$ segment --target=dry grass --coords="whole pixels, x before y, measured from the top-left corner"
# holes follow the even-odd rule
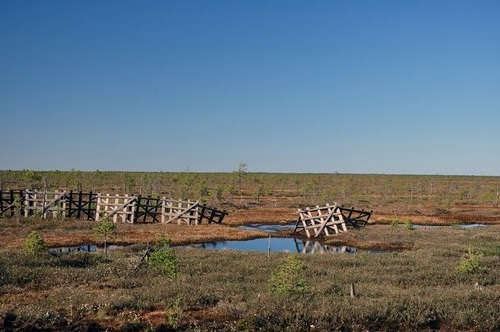
[[[411,230],[406,229],[404,225],[400,225],[396,227],[385,225],[368,225],[367,227],[357,230],[353,230],[325,240],[329,244],[346,245],[356,247],[362,249],[387,249],[416,250],[432,248],[435,250],[447,250],[451,243],[471,244],[476,245],[480,244],[482,238],[486,237],[500,241],[500,225],[494,225],[487,227],[472,229],[465,229],[454,226],[449,226],[426,228],[418,228]]]
[[[180,316],[176,328],[183,330],[259,330],[310,330],[312,325],[317,330],[425,330],[433,329],[452,330],[496,331],[500,328],[500,258],[497,251],[491,251],[480,258],[483,269],[477,274],[463,275],[457,274],[457,267],[463,254],[467,252],[469,245],[479,251],[500,244],[500,226],[493,226],[485,229],[465,230],[452,227],[423,230],[392,229],[387,226],[374,226],[338,238],[344,241],[412,242],[412,249],[383,254],[329,255],[299,256],[306,268],[304,277],[309,287],[308,293],[286,296],[273,295],[269,290],[269,277],[286,254],[272,254],[268,259],[265,254],[245,252],[222,252],[191,249],[176,249],[181,268],[177,279],[170,280],[143,265],[135,274],[132,270],[143,252],[144,246],[135,246],[112,252],[109,260],[97,254],[80,255],[27,257],[14,250],[1,249],[0,254],[10,274],[8,282],[1,286],[0,314],[8,326],[21,329],[50,329],[63,330],[89,327],[116,330],[173,328],[167,316],[180,310]],[[349,286],[351,282],[356,284],[357,295],[354,299],[349,296]]]

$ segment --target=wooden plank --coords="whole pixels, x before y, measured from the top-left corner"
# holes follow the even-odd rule
[[[10,190],[10,199],[11,207],[10,205],[11,211],[11,217],[14,216],[14,209],[15,211],[14,204],[15,206],[14,201],[14,194],[13,190]]]
[[[304,219],[305,215],[304,212],[300,212],[300,217],[302,221],[303,227],[304,230],[308,238],[310,238],[310,236],[311,236],[309,231],[307,227],[308,227],[307,223]]]
[[[137,198],[135,196],[131,196],[131,198],[130,199],[126,201],[122,204],[118,206],[109,213],[107,215],[108,218],[115,215],[117,213],[121,210],[123,210],[124,207],[127,206],[135,201],[136,201]]]
[[[42,211],[42,214],[46,215],[46,214],[50,209],[53,205],[55,208],[55,204],[59,202],[60,200],[65,198],[66,193],[64,192],[63,191],[59,197],[59,194],[56,192],[53,199],[47,203],[45,205]],[[54,218],[57,212],[56,210],[50,210],[53,212],[53,216]]]
[[[88,206],[87,215],[88,220],[89,220],[93,219],[91,215],[92,207],[92,203],[95,195],[97,194],[93,194],[92,191],[89,194]],[[96,198],[96,213],[97,211],[97,196]],[[81,207],[82,211],[83,211],[83,206]],[[94,218],[95,220],[95,216],[94,214]]]
[[[298,210],[304,213],[311,212],[315,212],[319,210],[323,210],[326,208],[324,207],[317,206],[313,208],[311,208],[307,207],[307,208],[300,210]],[[338,205],[334,202],[333,205],[334,206]]]
[[[211,213],[209,218],[208,221],[209,224],[213,222],[213,219],[215,214],[215,210],[213,209],[211,209]]]
[[[207,206],[203,205],[201,207],[201,211],[198,217],[199,219],[199,223],[201,224],[203,220],[206,207]]]
[[[96,209],[95,220],[96,222],[99,221],[100,217],[100,208],[101,198],[99,193],[98,192],[97,197]]]
[[[165,197],[162,197],[161,206],[161,223],[164,223],[165,222],[166,206],[166,201]]]
[[[115,195],[115,199],[114,202],[115,206],[119,206],[119,199],[120,201],[119,195]],[[118,215],[118,211],[117,209],[116,213],[113,214],[113,223],[116,223],[117,221]],[[123,205],[123,207],[122,210],[124,207]]]
[[[166,223],[170,223],[170,222],[179,218],[183,215],[188,212],[193,208],[197,206],[199,203],[197,200],[195,203],[191,205],[187,208],[185,209],[180,213],[179,213],[173,217],[166,221]]]

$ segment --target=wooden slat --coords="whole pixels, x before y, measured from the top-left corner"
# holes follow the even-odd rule
[[[185,209],[180,213],[179,213],[173,217],[166,221],[166,223],[170,223],[170,222],[175,220],[179,218],[183,215],[188,212],[199,204],[199,203],[197,200],[196,202],[187,208]]]

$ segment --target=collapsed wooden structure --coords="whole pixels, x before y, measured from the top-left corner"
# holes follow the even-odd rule
[[[172,199],[164,197],[160,198],[151,196],[131,195],[115,195],[87,192],[46,191],[26,190],[12,190],[8,191],[0,191],[0,216],[10,216],[21,215],[26,217],[31,216],[39,216],[43,218],[54,217],[84,219],[97,221],[108,218],[114,222],[139,223],[170,223],[175,221],[179,224],[183,223],[196,225],[204,222],[220,224],[228,213],[206,205],[198,201]]]
[[[358,210],[341,206],[340,207],[335,202],[333,205],[327,204],[325,206],[307,207],[304,209],[299,209],[298,212],[299,216],[295,224],[294,233],[304,232],[308,238],[312,237],[317,238],[323,235],[329,236],[348,231],[348,226],[355,228],[365,226],[370,218],[372,211]]]
[[[353,207],[349,208],[342,206],[338,208],[342,215],[344,220],[349,227],[358,228],[366,226],[373,212],[372,210],[370,211],[356,209]]]

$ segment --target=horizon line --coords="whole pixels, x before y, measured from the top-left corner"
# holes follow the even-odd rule
[[[446,176],[469,177],[500,177],[500,175],[483,174],[445,173],[395,173],[373,172],[351,172],[333,171],[329,172],[325,171],[247,171],[244,173],[255,174],[289,174],[304,175],[308,174],[323,175],[366,175],[389,176]],[[66,169],[62,170],[58,169],[34,169],[26,168],[24,169],[0,169],[0,172],[10,172],[8,171],[17,172],[27,171],[40,172],[84,172],[86,173],[97,172],[120,173],[118,172],[129,173],[175,173],[198,174],[222,174],[237,173],[237,170],[227,171],[209,171],[187,170],[178,171],[172,170],[154,170],[156,171],[148,170],[111,170],[107,169],[105,170],[97,169],[93,170],[71,169]]]

